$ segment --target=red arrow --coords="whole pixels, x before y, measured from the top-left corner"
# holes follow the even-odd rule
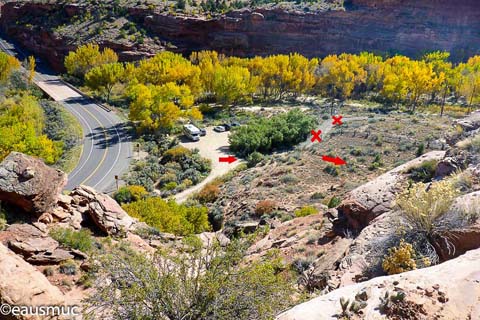
[[[325,161],[334,163],[336,165],[344,165],[347,163],[344,160],[339,157],[334,158],[326,156],[322,156],[322,160]]]
[[[238,159],[233,156],[230,156],[226,157],[219,157],[219,162],[228,162],[229,164],[234,162]]]

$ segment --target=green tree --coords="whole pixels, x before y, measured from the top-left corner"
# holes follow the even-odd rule
[[[105,92],[107,102],[110,102],[110,97],[113,87],[123,79],[125,70],[123,64],[119,63],[112,63],[108,64],[104,64],[93,68],[85,74],[86,85],[92,89],[101,92]]]

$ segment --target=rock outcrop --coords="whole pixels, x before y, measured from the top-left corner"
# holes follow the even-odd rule
[[[398,302],[397,307],[414,312],[419,318],[414,319],[480,319],[480,306],[478,302],[480,298],[480,269],[478,265],[480,258],[480,249],[468,252],[462,256],[439,265],[428,268],[412,271],[396,275],[380,277],[361,283],[344,287],[296,306],[277,317],[277,320],[332,319],[337,319],[342,312],[339,299],[344,298],[354,300],[357,294],[364,292],[366,307],[362,309],[362,315],[357,319],[387,319],[380,312],[382,304],[381,300],[387,291],[392,295],[400,291],[405,293],[405,298],[403,302]],[[399,316],[394,319],[406,319]]]
[[[72,202],[76,204],[77,208],[83,213],[88,215],[97,227],[102,231],[109,235],[116,234],[125,233],[137,223],[137,220],[129,216],[114,199],[105,194],[96,192],[94,189],[86,186],[79,186],[72,191],[70,195]]]
[[[65,304],[65,298],[61,291],[50,283],[44,275],[32,266],[0,243],[0,300],[10,305],[27,306],[54,305],[61,305]]]
[[[35,265],[50,264],[57,264],[63,261],[74,258],[74,256],[64,249],[59,248],[59,243],[35,227],[29,224],[14,224],[7,228],[2,237],[7,243],[9,248],[16,253],[20,255],[28,262]]]
[[[0,201],[4,201],[18,207],[27,212],[31,213],[40,214],[48,211],[53,208],[56,204],[58,196],[61,192],[66,184],[67,178],[66,174],[58,170],[50,168],[37,158],[32,157],[16,152],[12,152],[0,165]]]
[[[401,188],[401,184],[407,179],[405,173],[408,169],[419,165],[424,162],[432,160],[440,160],[445,156],[445,151],[432,151],[406,163],[388,172],[365,184],[351,191],[346,198],[337,208],[340,218],[346,219],[349,227],[356,230],[360,230],[367,226],[374,218],[392,209],[392,203],[397,193]]]
[[[347,52],[357,53],[363,51],[392,52],[416,56],[426,51],[443,50],[452,52],[452,56],[456,61],[479,53],[480,8],[475,0],[439,0],[435,1],[421,0],[349,0],[344,3],[345,9],[320,12],[289,12],[279,9],[237,10],[212,19],[165,14],[146,8],[128,8],[129,17],[162,41],[173,43],[172,50],[187,54],[194,50],[213,49],[226,54],[245,56],[298,52],[310,57]],[[51,26],[46,26],[44,16],[56,14],[61,17],[83,16],[87,9],[79,5],[11,1],[3,5],[0,22],[3,31],[35,54],[46,59],[57,69],[63,70],[63,60],[68,51],[74,49],[71,38],[57,36]],[[139,59],[152,53],[137,47],[127,47],[118,41],[106,40],[99,45],[113,47],[123,60]],[[15,23],[25,16],[30,17],[25,25]]]

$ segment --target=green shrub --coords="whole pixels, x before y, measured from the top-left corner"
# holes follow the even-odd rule
[[[83,252],[90,252],[93,248],[94,240],[90,232],[86,229],[82,229],[79,231],[72,230],[70,229],[57,227],[51,230],[49,234],[52,238],[56,240],[61,244],[69,248],[75,249],[79,250]]]
[[[313,201],[314,200],[324,199],[325,197],[325,195],[321,192],[317,192],[313,193],[310,197]]]
[[[120,188],[114,195],[114,199],[120,204],[133,202],[138,200],[143,199],[148,195],[148,193],[144,187],[135,185],[131,185],[129,186],[125,186]]]
[[[164,185],[163,190],[173,190],[177,188],[177,183],[173,181],[171,182],[170,182]]]
[[[438,162],[438,161],[434,160],[430,160],[424,162],[418,166],[410,168],[407,172],[409,174],[411,179],[417,182],[428,182],[430,181],[434,178]]]
[[[2,210],[0,206],[0,231],[4,230],[6,228],[7,224],[6,216],[4,212]]]
[[[254,167],[259,163],[265,159],[264,155],[258,152],[254,152],[247,156],[247,164],[249,168]]]
[[[122,206],[128,214],[162,231],[179,235],[186,235],[194,233],[200,233],[210,229],[208,222],[208,211],[206,207],[200,206],[188,206],[177,204],[174,200],[166,201],[157,197],[152,197]]]
[[[295,175],[291,174],[287,174],[283,176],[282,175],[281,179],[280,179],[282,183],[287,184],[293,184],[298,182],[298,178]]]
[[[416,152],[416,156],[419,157],[424,154],[425,150],[425,147],[423,143],[421,143],[418,147]]]
[[[338,167],[334,165],[330,165],[329,163],[323,170],[325,172],[333,176],[338,176],[340,173],[340,171]]]
[[[306,114],[298,109],[294,109],[285,114],[276,115],[270,118],[258,118],[254,120],[247,125],[238,128],[229,136],[230,144],[230,149],[241,156],[247,156],[253,152],[268,153],[276,149],[290,147],[305,140],[315,126],[316,122],[315,118]]]
[[[99,257],[100,266],[96,282],[95,295],[91,295],[85,302],[87,308],[118,315],[122,315],[121,319],[160,319],[159,315],[172,314],[168,319],[253,319],[262,320],[273,319],[275,315],[288,307],[292,300],[293,287],[288,276],[280,272],[282,265],[280,259],[273,254],[267,255],[265,260],[253,261],[249,263],[242,263],[246,250],[251,244],[234,240],[224,249],[214,242],[204,248],[197,239],[184,239],[181,249],[175,247],[162,250],[153,260],[132,250],[116,248],[112,254]],[[143,302],[140,308],[138,301]]]
[[[329,201],[327,205],[329,209],[330,208],[334,208],[338,206],[341,202],[341,199],[337,197],[333,196]]]
[[[77,273],[77,266],[73,260],[68,260],[63,262],[62,262],[59,267],[59,272],[66,275],[76,275]]]
[[[294,213],[296,217],[303,217],[315,214],[319,213],[318,212],[318,211],[315,207],[311,206],[306,206],[294,211],[296,212]]]

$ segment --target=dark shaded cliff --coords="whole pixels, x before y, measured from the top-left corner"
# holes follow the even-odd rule
[[[212,49],[229,54],[244,56],[298,52],[310,57],[315,56],[323,56],[333,53],[371,51],[383,53],[399,53],[415,57],[426,51],[437,50],[449,50],[455,60],[462,60],[469,56],[480,53],[480,3],[473,0],[348,0],[345,3],[346,11],[330,11],[314,14],[301,12],[287,13],[278,9],[272,10],[265,9],[236,11],[219,18],[209,20],[159,14],[146,9],[132,8],[128,10],[129,18],[163,41],[172,43],[177,48],[173,51],[188,53],[194,50]],[[34,16],[41,17],[59,11],[65,16],[71,16],[82,13],[83,7],[67,5],[62,6],[58,5],[20,4],[11,2],[4,5],[1,11],[0,24],[4,32],[32,51],[46,58],[59,70],[64,54],[76,46],[67,39],[60,37],[40,23],[34,26],[34,31],[21,24],[17,24],[17,20],[26,14],[33,16],[32,21],[36,21]],[[123,60],[137,59],[153,52],[140,46],[123,46],[113,40],[100,42],[100,45],[109,46],[118,51]]]

